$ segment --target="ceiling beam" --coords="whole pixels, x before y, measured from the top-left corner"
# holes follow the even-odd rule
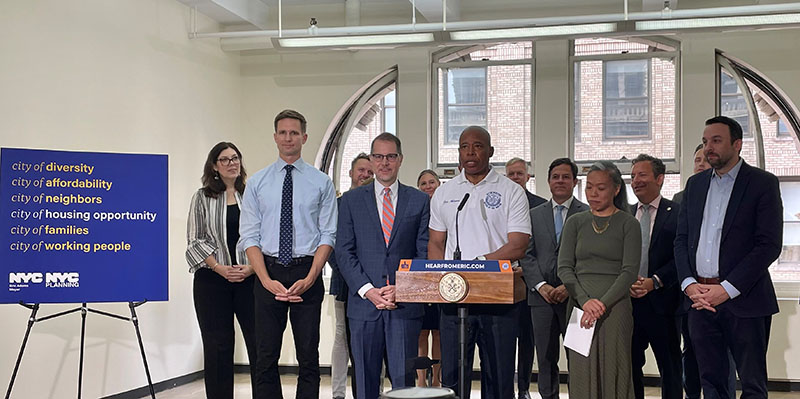
[[[232,25],[236,24],[249,23],[260,29],[268,29],[268,24],[269,6],[259,0],[178,0],[190,7],[195,7],[199,13],[203,14],[224,25]]]
[[[418,12],[424,17],[427,22],[440,22],[443,18],[443,0],[409,0],[413,5],[414,3]],[[460,20],[460,0],[447,0],[447,21],[456,21]]]

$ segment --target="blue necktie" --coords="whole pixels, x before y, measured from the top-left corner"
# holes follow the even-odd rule
[[[562,212],[565,207],[564,205],[557,205],[556,207],[555,224],[556,242],[559,242],[561,233],[563,229],[564,220],[563,219],[563,214]]]
[[[293,188],[292,171],[295,167],[288,163],[284,168],[286,172],[283,184],[281,203],[279,242],[279,250],[278,259],[281,264],[285,265],[289,265],[292,259],[292,239],[293,217],[292,210]]]

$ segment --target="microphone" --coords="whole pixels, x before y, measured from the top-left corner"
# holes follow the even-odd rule
[[[456,247],[453,254],[453,260],[461,260],[461,252],[459,242],[458,216],[460,212],[464,207],[470,195],[469,193],[465,193],[464,197],[462,199],[457,208],[456,217],[455,227],[456,233]]]

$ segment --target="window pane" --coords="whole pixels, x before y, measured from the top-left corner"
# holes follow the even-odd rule
[[[676,71],[674,58],[654,58],[639,60],[618,60],[606,61],[596,60],[576,61],[574,77],[574,130],[576,137],[572,153],[576,161],[589,161],[603,159],[615,160],[624,157],[632,160],[640,153],[646,153],[664,159],[675,158],[676,133]]]
[[[778,129],[780,123],[770,120],[770,116],[759,106],[757,110],[757,116],[761,127],[765,159],[765,169],[778,176],[800,176],[800,153],[797,140],[790,134],[779,134]],[[744,131],[742,145],[741,157],[752,165],[756,165],[757,161],[755,140],[750,130],[750,116],[749,111],[744,103],[745,100],[740,90],[737,99],[742,103],[733,115],[727,114],[723,111],[723,115],[732,117],[742,125]],[[748,85],[746,93],[752,96],[758,89],[747,81]],[[721,74],[726,82],[734,81],[728,74]],[[731,97],[721,94],[722,104]]]
[[[384,102],[385,106],[390,107],[392,107],[396,105],[395,91],[394,90],[390,92],[384,97]]]
[[[777,129],[777,136],[789,136],[790,132],[787,125],[782,121],[784,120],[778,120]]]
[[[532,57],[533,43],[529,41],[525,42],[513,43],[503,43],[490,46],[485,49],[480,50],[470,53],[471,60],[489,60],[493,61],[510,60],[530,59]]]
[[[526,187],[531,193],[536,194],[538,195],[536,191],[536,185],[535,181],[536,181],[535,177],[531,177],[528,182],[527,181]],[[539,195],[544,198],[549,199],[550,197],[549,193],[546,193],[549,195]]]
[[[606,97],[614,99],[618,98],[643,97],[647,97],[647,80],[649,60],[625,60],[623,61],[609,61],[605,63],[606,72],[605,93]]]
[[[439,70],[440,83],[444,77],[447,81],[447,92],[443,92],[445,85],[441,84],[439,88],[438,160],[438,164],[456,164],[458,160],[458,139],[464,128],[473,125],[485,127],[491,134],[495,152],[491,162],[500,164],[514,157],[530,160],[531,136],[531,64],[489,66],[481,68],[455,68]],[[483,77],[484,85],[482,89],[470,88],[470,84],[477,82],[479,75]],[[451,84],[453,76],[464,84]],[[473,83],[467,84],[470,79]]]
[[[533,43],[529,41],[524,42],[512,43],[503,43],[487,45],[478,45],[453,53],[445,55],[438,59],[439,63],[472,61],[489,61],[528,60],[532,58],[533,50]]]
[[[582,90],[581,89],[581,84],[580,63],[574,63],[573,68],[574,83],[573,96],[573,135],[575,144],[581,142],[581,115],[580,98]]]
[[[607,138],[630,137],[649,137],[649,113],[648,86],[648,78],[649,60],[624,60],[622,61],[605,61],[604,104],[605,135]]]
[[[456,68],[448,70],[447,74],[448,80],[448,104],[484,104],[486,100],[486,73],[485,68]]]
[[[339,188],[341,192],[347,191],[350,186],[349,170],[351,166],[351,162],[359,153],[363,152],[368,154],[370,151],[370,146],[373,139],[382,132],[382,127],[385,123],[386,130],[394,134],[395,116],[396,108],[384,108],[383,112],[378,112],[372,121],[363,130],[356,127],[352,129],[345,142],[339,147],[342,152],[341,163],[339,170]],[[396,92],[393,90],[383,97],[384,101],[391,94]],[[375,102],[381,104],[381,98],[376,98]],[[386,115],[387,119],[383,120]],[[391,118],[387,117],[391,114]]]
[[[574,56],[596,55],[611,54],[644,53],[652,50],[648,45],[625,40],[602,38],[585,38],[574,40]]]
[[[784,181],[780,183],[784,211],[783,250],[777,261],[770,268],[771,275],[775,281],[800,281],[800,182],[792,181]]]
[[[749,111],[747,107],[746,101],[738,85],[731,75],[723,69],[720,75],[720,81],[721,94],[720,98],[721,104],[721,114],[735,119],[742,127],[744,137],[752,137],[752,133],[750,129]]]
[[[397,135],[396,128],[396,108],[392,107],[388,107],[384,109],[384,131]]]

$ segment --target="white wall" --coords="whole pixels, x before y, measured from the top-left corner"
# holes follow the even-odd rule
[[[191,294],[191,278],[184,258],[186,217],[190,195],[198,188],[206,153],[216,142],[224,140],[241,141],[239,54],[223,53],[215,41],[191,41],[187,39],[189,9],[174,0],[106,0],[52,1],[7,0],[0,2],[0,138],[3,147],[18,147],[169,154],[169,236],[170,302],[145,304],[138,311],[153,378],[156,382],[202,369],[202,352]],[[12,396],[16,398],[73,398],[76,390],[80,317],[78,313],[35,324]],[[90,314],[87,323],[86,350],[83,397],[101,397],[146,385],[146,381],[133,328],[130,323]],[[11,375],[29,312],[18,305],[1,305],[0,316],[4,328],[0,329],[0,377],[6,384]],[[97,304],[97,309],[126,314],[126,304]],[[43,305],[40,316],[69,308],[65,305]],[[198,22],[203,29],[214,30],[219,28],[201,16]]]

